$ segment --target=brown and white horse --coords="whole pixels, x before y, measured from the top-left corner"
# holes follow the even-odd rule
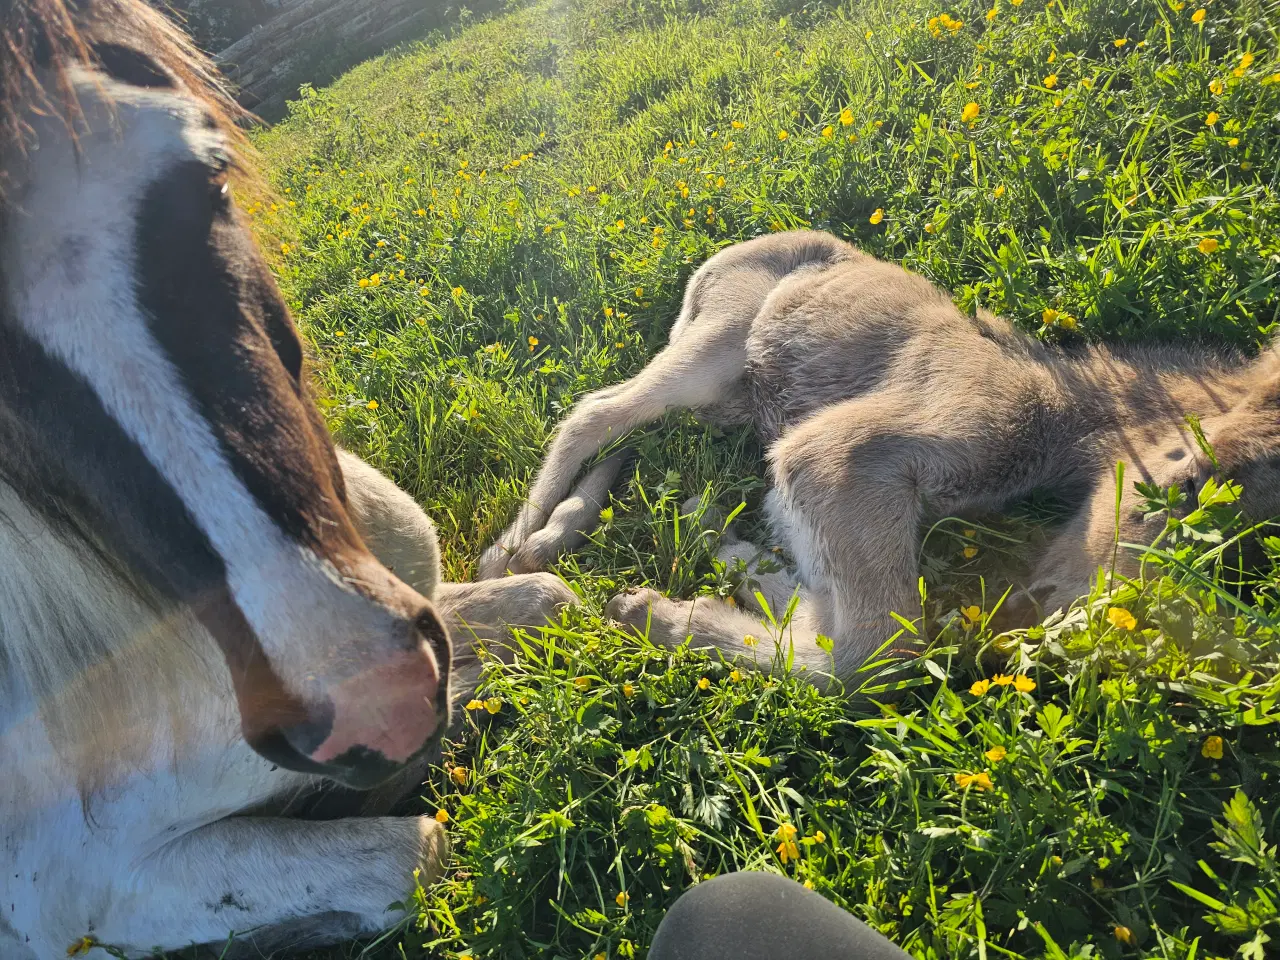
[[[426,883],[441,870],[445,847],[441,826],[429,817],[370,816],[305,821],[268,815],[326,784],[368,789],[396,774],[410,789],[421,783],[422,758],[448,721],[451,666],[476,662],[469,646],[454,660],[448,633],[464,624],[483,639],[513,622],[534,623],[573,594],[551,576],[520,577],[492,586],[440,584],[435,529],[407,495],[353,456],[336,451],[309,397],[301,345],[288,311],[227,192],[236,140],[227,100],[184,37],[140,0],[0,0],[0,669],[0,959],[63,957],[73,945],[100,944],[132,956],[248,934],[257,947],[319,943],[387,928],[419,867]]]

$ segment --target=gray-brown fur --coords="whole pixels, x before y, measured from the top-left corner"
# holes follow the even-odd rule
[[[1251,362],[1196,346],[1063,349],[1036,341],[989,312],[967,317],[930,281],[867,255],[828,234],[800,232],[767,236],[731,247],[709,260],[692,278],[668,345],[634,380],[585,397],[560,427],[519,517],[482,559],[481,576],[538,569],[555,554],[544,541],[532,548],[545,511],[559,503],[582,463],[611,441],[673,409],[692,408],[719,422],[751,422],[769,447],[767,509],[775,535],[796,559],[800,602],[788,632],[799,664],[846,678],[898,628],[889,613],[918,616],[917,581],[921,524],[942,516],[999,509],[1037,489],[1052,490],[1081,506],[1039,562],[1030,592],[1049,610],[1069,603],[1114,554],[1114,462],[1125,461],[1128,478],[1194,486],[1211,471],[1184,419],[1199,416],[1224,472],[1245,484],[1245,511],[1262,518],[1280,513],[1280,356],[1273,347]],[[678,603],[643,590],[615,598],[608,612],[665,642],[709,642],[739,656],[771,656],[742,637],[769,635],[765,620],[710,599]],[[1157,531],[1144,526],[1131,488],[1124,493],[1120,540],[1147,543]],[[783,572],[757,578],[776,614],[785,608],[792,582]],[[761,550],[728,534],[721,546],[722,559],[755,563]],[[834,639],[834,665],[813,641],[818,634]],[[745,608],[756,606],[749,588],[738,594]]]

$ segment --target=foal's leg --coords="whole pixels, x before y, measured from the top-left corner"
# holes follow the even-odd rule
[[[548,541],[533,541],[569,491],[583,463],[611,442],[673,410],[712,406],[742,378],[746,364],[745,329],[720,327],[691,327],[659,353],[636,377],[624,384],[583,397],[557,429],[546,458],[515,521],[481,557],[479,574],[482,579],[537,569],[548,559]]]
[[[775,531],[791,545],[805,586],[829,598],[836,673],[845,679],[900,628],[890,612],[915,620],[919,615],[920,522],[927,516],[945,516],[969,510],[998,508],[1038,487],[1050,485],[1075,469],[1076,449],[1058,441],[1053,409],[1041,406],[1033,429],[1027,429],[1026,397],[985,395],[979,404],[952,397],[947,404],[931,403],[912,390],[886,391],[827,407],[786,433],[769,452],[772,489],[768,506]]]
[[[316,946],[383,931],[405,917],[403,911],[388,909],[392,903],[405,901],[413,888],[413,870],[420,870],[419,881],[425,888],[440,877],[448,851],[444,830],[431,816],[395,818],[354,818],[326,821],[234,817],[211,823],[169,843],[142,860],[124,865],[113,908],[103,913],[93,933],[98,942],[124,947],[130,953],[177,950],[193,944],[225,942],[230,930],[249,939],[259,948]]]
[[[966,509],[997,507],[1066,472],[1072,451],[1008,428],[1020,422],[1016,397],[1003,404],[987,396],[982,407],[951,403],[944,410],[904,391],[872,395],[827,407],[786,433],[770,450],[772,489],[766,505],[776,532],[796,558],[803,587],[794,636],[802,628],[833,640],[834,673],[841,679],[850,678],[864,661],[900,629],[890,612],[914,619],[918,614],[919,526],[927,511],[943,515]],[[642,623],[650,603],[658,639],[668,642],[691,632],[733,656],[751,658],[755,649],[738,635],[747,632],[747,622],[719,611],[708,613],[656,597],[616,598],[613,611],[631,625]],[[814,669],[814,646],[796,641],[796,661]]]
[[[694,646],[716,646],[735,658],[763,669],[794,652],[796,666],[813,674],[830,674],[832,660],[817,644],[818,636],[826,633],[823,599],[804,591],[786,570],[761,570],[760,566],[773,559],[772,553],[738,537],[732,526],[728,526],[714,506],[700,517],[703,529],[720,536],[717,557],[732,570],[741,562],[747,575],[734,591],[739,608],[716,598],[702,597],[691,601],[669,600],[653,589],[630,590],[610,600],[605,614],[660,645],[675,647],[691,638]],[[687,516],[693,513],[701,498],[691,498],[682,509]],[[772,617],[766,618],[757,593],[763,596]],[[792,612],[790,619],[783,616],[789,608]]]
[[[455,708],[471,699],[479,682],[482,666],[480,652],[486,651],[509,663],[511,658],[510,631],[517,628],[531,630],[544,626],[565,606],[577,603],[579,597],[561,580],[549,572],[514,575],[475,583],[441,583],[436,596],[437,606],[448,624],[455,644],[452,689]]]
[[[581,544],[596,525],[600,514],[623,463],[628,459],[629,453],[623,449],[611,455],[591,469],[574,487],[569,496],[559,502],[541,528],[530,534],[516,556],[509,559],[505,568],[513,573],[542,569],[553,561],[558,554]],[[481,579],[486,579],[484,564],[495,548],[491,546],[481,561]]]
[[[626,592],[613,598],[606,607],[606,615],[659,645],[675,648],[690,639],[694,647],[717,647],[728,657],[764,669],[794,654],[795,669],[806,671],[811,678],[832,673],[832,659],[817,643],[818,636],[830,634],[825,625],[829,619],[823,599],[802,591],[791,618],[785,622],[771,622],[715,598],[703,597],[688,601],[668,599],[655,590],[645,588]],[[790,596],[774,616],[778,621],[790,602]]]
[[[701,515],[699,524],[703,532],[713,534],[718,540],[716,558],[725,565],[729,574],[741,569],[745,574],[735,589],[734,598],[739,605],[748,611],[765,614],[758,595],[762,596],[774,618],[780,618],[800,588],[799,580],[782,565],[774,552],[740,538],[732,524],[727,524],[720,510],[713,505]],[[683,504],[682,513],[686,516],[693,516],[701,502],[701,497],[692,497]]]

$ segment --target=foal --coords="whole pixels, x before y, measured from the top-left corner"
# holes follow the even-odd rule
[[[921,277],[875,259],[826,233],[794,232],[758,238],[719,252],[692,277],[668,344],[635,379],[584,397],[559,428],[519,517],[481,559],[481,576],[538,569],[591,517],[561,501],[583,463],[610,442],[674,409],[692,408],[723,424],[751,423],[768,447],[770,489],[765,504],[773,533],[796,560],[797,576],[757,571],[761,550],[728,534],[719,556],[757,573],[737,594],[743,608],[757,608],[757,588],[779,616],[799,588],[799,604],[790,625],[798,665],[824,673],[832,663],[815,641],[821,635],[833,640],[834,674],[845,679],[897,629],[890,611],[910,616],[916,607],[921,524],[956,513],[999,509],[1037,489],[1053,490],[1079,505],[1038,566],[1030,592],[1047,609],[1068,604],[1112,556],[1115,501],[1113,465],[1119,458],[1145,480],[1195,486],[1211,473],[1183,417],[1197,414],[1224,473],[1244,484],[1244,509],[1260,519],[1280,514],[1280,354],[1272,347],[1251,363],[1193,348],[1153,347],[1058,349],[1033,340],[988,312],[966,317],[941,290]],[[766,622],[714,599],[675,602],[648,590],[618,596],[608,614],[670,645],[691,635],[735,655],[751,656],[743,636],[768,634]],[[1150,542],[1158,530],[1146,529],[1133,492],[1125,490],[1120,533],[1129,542]],[[609,475],[606,464],[587,479]]]
[[[533,624],[574,595],[548,574],[480,585],[440,585],[435,529],[410,498],[358,459],[335,450],[308,392],[302,347],[285,305],[227,192],[236,139],[226,99],[189,43],[142,0],[0,0],[0,522],[0,959],[58,958],[96,942],[134,957],[245,934],[256,949],[322,943],[385,929],[404,914],[389,907],[442,870],[446,846],[441,825],[430,817],[353,816],[310,823],[265,815],[334,785],[416,787],[450,712],[450,674],[473,683],[478,666],[468,643],[454,654],[449,637],[495,637],[507,623]],[[349,812],[386,813],[397,790],[347,796]]]

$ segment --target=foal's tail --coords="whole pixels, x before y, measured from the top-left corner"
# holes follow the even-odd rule
[[[770,235],[730,247],[716,254],[694,274],[687,287],[681,312],[672,328],[668,344],[634,379],[584,396],[557,430],[546,459],[516,520],[484,554],[480,562],[480,578],[540,569],[553,559],[563,542],[536,536],[569,491],[583,464],[612,442],[674,410],[713,407],[741,394],[746,370],[748,332],[767,300],[785,278],[801,270],[823,269],[860,256],[854,248],[829,234],[803,231]]]

